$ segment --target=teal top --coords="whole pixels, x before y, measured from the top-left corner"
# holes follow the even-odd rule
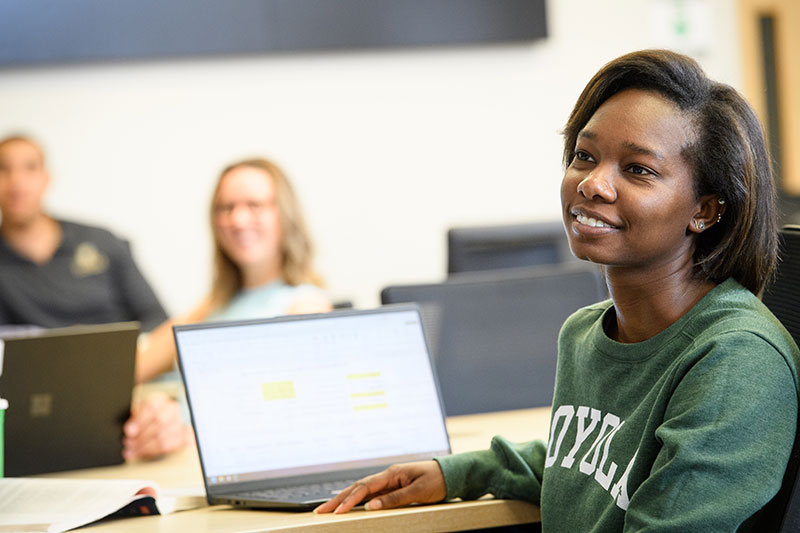
[[[286,284],[282,279],[254,288],[244,289],[237,293],[225,307],[210,313],[206,320],[211,321],[223,321],[246,320],[260,318],[269,318],[288,314],[293,304],[299,299],[316,293],[326,298],[325,293],[321,288],[314,285],[308,284],[293,286]],[[158,381],[167,381],[180,380],[177,366],[173,370],[154,379]],[[183,418],[186,423],[190,423],[190,417],[184,396],[179,401]]]
[[[614,313],[610,300],[579,310],[566,321],[559,337],[559,355],[549,441],[514,444],[495,436],[489,450],[438,458],[447,485],[447,497],[472,499],[489,492],[500,498],[524,499],[539,504],[544,532],[714,532],[753,531],[750,518],[778,492],[794,439],[798,409],[798,348],[783,326],[755,296],[731,278],[713,289],[690,311],[661,333],[643,342],[625,345],[612,340],[603,332],[603,320]]]
[[[310,284],[304,284],[296,286],[289,285],[281,279],[255,288],[243,289],[235,295],[225,307],[209,314],[208,320],[220,321],[243,320],[258,318],[266,318],[288,314],[293,304],[299,299],[316,294],[325,297],[324,291],[318,287]]]

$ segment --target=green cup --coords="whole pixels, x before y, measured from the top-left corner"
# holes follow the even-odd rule
[[[7,400],[0,398],[0,478],[4,477],[4,449],[3,445],[4,441],[4,434],[3,430],[4,426],[4,416],[5,412],[8,407],[8,403]]]

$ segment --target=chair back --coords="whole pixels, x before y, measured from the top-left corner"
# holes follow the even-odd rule
[[[455,415],[545,406],[551,406],[555,380],[558,334],[565,319],[576,310],[606,298],[604,286],[598,267],[583,263],[573,263],[560,265],[464,274],[448,278],[444,283],[387,287],[382,293],[382,303],[416,302],[420,305],[438,376],[447,415]]]
[[[467,227],[451,228],[447,233],[448,274],[525,267],[548,264],[556,264],[576,260],[570,251],[564,228],[563,222],[559,221],[479,227]]]
[[[780,261],[775,278],[763,294],[763,301],[789,332],[800,346],[800,226],[785,226],[781,231],[781,246]],[[764,509],[763,518],[764,522],[759,524],[761,530],[781,533],[800,532],[800,485],[798,478],[800,463],[800,424],[799,422],[795,442],[779,493]]]

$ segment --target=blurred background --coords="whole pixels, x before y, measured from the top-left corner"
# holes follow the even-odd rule
[[[800,3],[795,0],[456,0],[254,0],[227,2],[177,0],[130,2],[87,0],[71,2],[8,0],[0,4],[0,136],[23,132],[43,142],[53,179],[46,205],[58,217],[104,226],[130,241],[137,261],[171,315],[187,312],[206,294],[210,281],[209,199],[220,170],[235,159],[264,155],[282,165],[297,189],[316,244],[318,264],[334,300],[348,300],[361,307],[377,306],[380,288],[390,284],[442,280],[446,271],[446,229],[453,227],[548,221],[560,218],[561,129],[582,88],[600,66],[623,53],[649,47],[667,47],[696,57],[711,77],[737,87],[756,107],[768,130],[779,176],[784,221],[793,218],[800,201],[800,34]],[[293,4],[301,13],[284,15]]]

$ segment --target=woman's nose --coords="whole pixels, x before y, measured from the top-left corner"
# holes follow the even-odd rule
[[[601,168],[595,168],[592,172],[583,179],[578,185],[578,192],[588,199],[596,199],[608,203],[612,203],[617,199],[617,194],[613,183],[613,179],[607,172],[603,172]]]
[[[249,223],[252,217],[251,209],[245,204],[235,204],[232,209],[230,214],[229,221],[234,225],[240,225]]]

